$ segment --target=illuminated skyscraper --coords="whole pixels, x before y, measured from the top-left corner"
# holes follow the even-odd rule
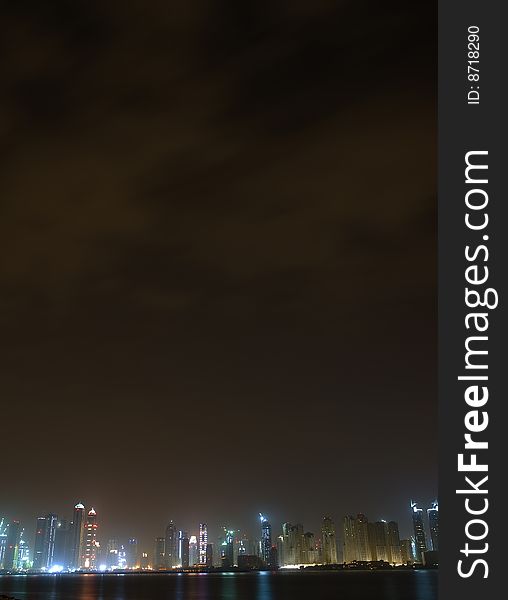
[[[48,570],[53,564],[53,558],[55,545],[56,531],[58,519],[55,514],[49,514],[46,516],[37,518],[35,542],[34,547],[34,553],[33,568],[40,570]]]
[[[70,529],[70,569],[77,569],[81,567],[82,563],[83,550],[84,532],[84,526],[85,508],[82,503],[77,503],[74,508],[73,514],[73,518]]]
[[[3,516],[0,520],[0,569],[4,568],[3,564],[6,547],[7,537],[7,532],[8,526],[5,518]]]
[[[322,523],[321,531],[322,547],[322,562],[325,564],[337,564],[337,545],[335,525],[330,517],[324,516]]]
[[[6,541],[3,562],[3,568],[8,571],[14,570],[16,566],[16,558],[18,553],[21,534],[20,522],[17,520],[11,520],[7,526],[6,535]]]
[[[398,523],[391,521],[388,524],[387,538],[387,542],[388,560],[391,564],[402,564],[402,559],[399,530]]]
[[[126,554],[127,568],[132,569],[138,567],[138,543],[136,538],[130,538],[127,543]]]
[[[305,532],[302,537],[302,541],[301,564],[314,564],[318,562],[318,549],[315,538],[314,534],[311,532]]]
[[[368,523],[369,544],[370,552],[370,560],[388,562],[387,540],[388,536],[388,527],[386,521],[380,521],[372,523]]]
[[[259,516],[261,525],[261,557],[263,561],[266,566],[271,566],[271,554],[272,550],[271,531],[271,526],[266,517],[259,512]]]
[[[207,563],[206,557],[207,553],[208,537],[207,527],[206,523],[199,523],[199,552],[198,561],[200,565],[206,565]]]
[[[82,567],[86,569],[95,569],[97,566],[97,552],[98,548],[97,537],[97,531],[98,527],[97,518],[97,514],[93,506],[88,512],[85,523],[84,530],[84,550],[82,560]]]
[[[181,562],[182,568],[189,568],[190,560],[190,540],[187,533],[183,532],[180,544],[181,552]]]
[[[155,540],[154,557],[153,568],[157,570],[163,569],[165,566],[165,537],[157,537]]]
[[[106,564],[109,569],[117,568],[119,565],[119,547],[118,540],[114,538],[108,540],[106,547]]]
[[[366,515],[359,513],[356,518],[352,516],[346,516],[343,521],[344,533],[344,562],[349,563],[356,561],[368,562],[372,560],[372,547],[371,540],[373,529],[373,523],[370,527]]]
[[[427,547],[423,517],[423,508],[418,508],[415,502],[411,501],[410,507],[411,505],[415,542],[415,558],[416,562],[422,562],[422,553],[427,551]]]
[[[356,543],[355,528],[355,518],[350,515],[344,517],[343,522],[344,550],[343,554],[345,563],[350,563],[355,561],[358,559],[358,555]]]
[[[213,544],[209,543],[208,542],[206,549],[206,566],[210,566],[209,567],[213,566]]]
[[[177,567],[179,563],[178,556],[178,532],[176,527],[172,519],[166,528],[165,539],[165,560],[166,568],[172,568]]]
[[[401,560],[402,564],[412,563],[414,560],[412,549],[412,539],[400,539],[401,556]]]
[[[196,535],[191,535],[189,539],[189,566],[194,566],[198,564],[199,556],[198,541]]]
[[[439,519],[438,504],[437,500],[432,503],[431,508],[427,509],[431,540],[432,550],[437,551],[439,550]]]
[[[285,523],[282,525],[283,537],[283,555],[279,558],[279,562],[284,566],[303,564],[302,550],[303,538],[304,533],[302,524],[293,525],[290,523]]]
[[[224,568],[231,568],[234,564],[234,549],[235,531],[224,528],[224,532],[223,537],[218,541],[220,542],[219,547],[221,562],[221,566]]]
[[[30,559],[29,546],[24,537],[24,529],[22,529],[20,535],[20,539],[19,544],[18,551],[15,563],[15,569],[18,571],[26,570],[30,568]]]
[[[124,545],[123,544],[119,546],[118,553],[118,567],[121,569],[126,569],[127,567],[126,550]]]
[[[55,537],[55,541],[53,557],[53,565],[60,565],[65,568],[68,568],[70,564],[69,548],[70,542],[70,534],[69,523],[64,519],[59,519],[56,524]]]
[[[46,517],[38,517],[36,523],[36,527],[34,547],[33,564],[33,569],[39,570],[47,567],[45,559],[46,528],[47,529]]]

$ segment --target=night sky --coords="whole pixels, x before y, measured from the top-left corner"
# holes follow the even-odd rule
[[[103,543],[109,536],[139,536],[149,551],[170,518],[194,534],[199,521],[257,532],[257,512],[268,513],[276,533],[282,521],[300,522],[316,533],[322,515],[365,512],[370,519],[399,519],[402,535],[409,532],[408,502],[412,497],[427,505],[437,494],[436,293],[436,186],[435,27],[432,2],[254,0],[115,2],[18,0],[1,4],[0,212],[0,372],[2,464],[0,515],[20,518],[31,533],[37,515],[53,512],[68,518],[77,500],[98,509]]]

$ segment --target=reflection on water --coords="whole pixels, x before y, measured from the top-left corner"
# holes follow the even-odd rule
[[[306,600],[315,598],[321,600],[337,600],[337,598],[361,600],[437,600],[437,572],[431,571],[371,572],[355,571],[333,572],[268,573],[176,574],[104,574],[36,576],[38,575],[0,577],[0,593],[12,596],[19,600],[287,600]]]

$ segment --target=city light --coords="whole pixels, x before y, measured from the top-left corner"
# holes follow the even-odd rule
[[[196,525],[196,533],[178,530],[172,520],[166,528],[166,535],[157,537],[151,553],[140,545],[137,537],[128,537],[123,545],[116,538],[100,541],[97,537],[100,533],[97,510],[90,508],[86,513],[84,504],[79,503],[74,506],[73,520],[60,519],[53,513],[36,518],[35,540],[31,549],[19,521],[0,518],[0,570],[21,573],[29,572],[55,574],[65,572],[85,573],[123,571],[163,571],[206,572],[213,570],[264,570],[314,568],[339,565],[343,568],[374,565],[411,568],[415,565],[438,565],[439,533],[439,518],[438,501],[433,501],[427,509],[410,500],[407,522],[412,525],[413,535],[400,536],[398,522],[386,518],[370,522],[364,514],[348,515],[342,518],[342,543],[339,547],[336,521],[330,516],[323,516],[317,533],[306,530],[302,523],[283,523],[272,533],[275,528],[266,514],[258,513],[255,537],[224,525],[218,538],[211,538],[208,524],[201,522]]]

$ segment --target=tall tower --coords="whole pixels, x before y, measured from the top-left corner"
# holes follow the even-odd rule
[[[358,560],[363,561],[368,561],[372,560],[369,536],[369,525],[367,517],[363,514],[359,513],[357,516],[355,523],[355,530],[358,556]]]
[[[437,551],[439,550],[439,519],[438,504],[437,500],[432,503],[431,508],[427,509],[431,540],[432,550]]]
[[[13,520],[8,523],[6,534],[6,542],[4,554],[3,565],[4,570],[11,571],[15,569],[16,565],[16,557],[18,553],[21,534],[21,528],[19,520]]]
[[[197,564],[199,556],[198,555],[199,550],[198,547],[198,541],[196,535],[191,535],[189,539],[189,566],[193,567]]]
[[[323,519],[321,531],[322,537],[322,556],[324,564],[337,564],[337,548],[335,524],[331,518],[326,515]]]
[[[0,569],[4,569],[3,564],[6,547],[7,534],[8,526],[4,517],[0,518]]]
[[[70,565],[71,569],[77,569],[81,567],[83,553],[85,508],[82,503],[77,503],[74,507],[70,538]]]
[[[84,527],[84,549],[82,561],[82,566],[86,569],[95,569],[97,565],[96,563],[97,557],[97,540],[96,538],[98,526],[97,519],[97,514],[93,506],[88,512]]]
[[[350,563],[358,560],[358,552],[356,540],[356,534],[355,519],[352,515],[344,516],[343,523],[344,549],[343,554],[343,559],[345,563]]]
[[[207,548],[208,540],[207,523],[199,523],[199,552],[198,561],[200,565],[207,565]]]
[[[415,558],[416,562],[422,562],[422,553],[427,551],[427,546],[424,526],[423,517],[423,509],[418,507],[415,502],[411,501],[412,518],[413,522],[415,541]]]
[[[47,534],[47,526],[46,517],[38,517],[36,523],[36,528],[33,559],[33,569],[39,570],[47,567],[45,559],[45,546]]]
[[[53,558],[55,546],[56,531],[58,520],[56,514],[49,514],[44,517],[37,517],[36,530],[34,549],[34,553],[33,568],[39,570],[45,570],[50,568],[53,564]]]
[[[224,531],[223,535],[220,539],[220,552],[221,566],[224,568],[231,568],[234,564],[234,548],[235,530],[228,530],[225,526],[223,530]]]
[[[47,529],[46,548],[46,566],[49,570],[53,565],[53,562],[55,546],[56,534],[57,529],[58,519],[57,515],[51,513],[46,516]]]
[[[166,528],[165,537],[165,563],[167,568],[175,568],[178,564],[178,533],[175,525],[172,519]]]
[[[259,513],[259,515],[261,526],[261,557],[266,566],[271,566],[271,553],[272,549],[271,532],[271,526],[267,518],[263,514]]]
[[[20,538],[15,569],[18,571],[25,570],[30,568],[30,556],[28,543],[26,541],[23,536],[24,534],[24,529],[22,529],[20,534]]]
[[[127,568],[132,569],[136,568],[138,565],[138,543],[136,538],[129,538],[128,541],[126,552]]]
[[[182,532],[182,535],[180,543],[181,553],[181,564],[183,569],[189,568],[190,558],[190,540],[187,532]]]
[[[157,537],[155,540],[154,558],[153,569],[158,570],[165,568],[165,537]]]
[[[388,524],[387,544],[388,546],[388,559],[391,564],[402,564],[402,559],[400,537],[398,523],[391,520]]]

